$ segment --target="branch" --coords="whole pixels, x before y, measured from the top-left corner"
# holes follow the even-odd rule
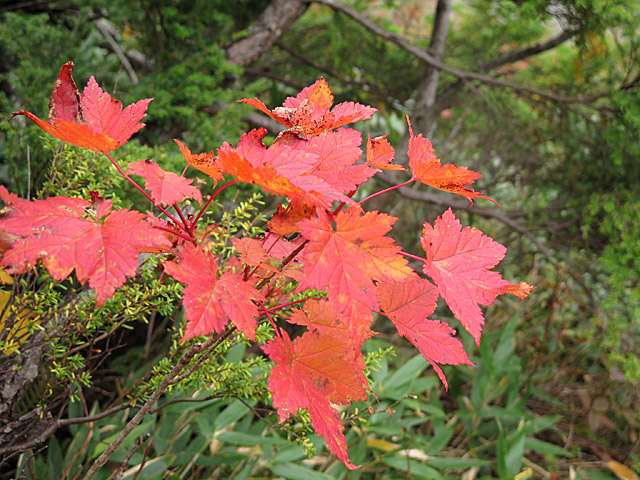
[[[397,189],[398,194],[410,199],[422,201],[453,208],[460,209],[488,218],[493,218],[500,221],[513,230],[527,237],[539,250],[543,254],[550,259],[554,258],[553,252],[528,229],[508,216],[508,215],[500,210],[489,208],[475,207],[471,207],[468,201],[456,198],[451,198],[447,196],[421,191],[414,189]],[[378,177],[387,183],[393,184],[397,183],[388,175],[378,174]]]
[[[489,86],[506,88],[539,96],[548,100],[564,103],[580,103],[589,104],[592,98],[572,97],[558,95],[532,87],[521,85],[495,78],[479,73],[466,71],[451,67],[441,62],[428,53],[409,43],[404,37],[387,31],[372,22],[355,10],[335,0],[313,0],[314,2],[328,6],[351,17],[373,33],[388,41],[393,43],[434,68],[465,80],[477,80]]]
[[[509,63],[513,63],[552,49],[560,45],[577,34],[579,30],[564,30],[559,34],[543,42],[502,54],[494,59],[479,65],[479,71],[487,72]]]
[[[158,385],[153,393],[141,408],[120,433],[118,436],[91,466],[84,478],[87,480],[91,480],[98,471],[108,460],[131,432],[142,420],[161,396],[172,383],[174,379],[190,362],[195,355],[205,350],[216,341],[216,337],[212,336],[202,343],[196,343],[184,354],[173,368]]]
[[[150,438],[150,433],[145,434],[140,436],[131,448],[121,463],[119,468],[115,474],[108,480],[121,480],[126,468],[129,464],[129,462],[134,453]],[[140,468],[142,468],[144,464],[140,464]]]
[[[318,63],[305,55],[291,48],[280,41],[276,41],[275,45],[282,50],[303,63],[310,66],[317,71],[323,72],[327,75],[332,77],[345,84],[372,94],[381,99],[391,104],[393,103],[394,99],[376,86],[368,83],[360,82],[345,77],[329,67]]]
[[[129,60],[122,49],[115,40],[112,28],[108,25],[104,19],[100,19],[94,22],[98,30],[107,41],[114,52],[121,61],[133,84],[139,84],[139,80]]]
[[[223,397],[223,394],[213,394],[206,397],[200,398],[190,398],[192,397],[180,398],[174,399],[163,404],[151,410],[149,413],[152,414],[156,413],[164,408],[173,404],[180,403],[195,403],[207,401],[212,399],[221,398]]]
[[[277,135],[282,132],[287,128],[278,122],[262,114],[255,111],[253,111],[243,117],[242,120],[248,124],[252,128],[266,127],[270,134]]]
[[[99,420],[120,411],[131,407],[131,403],[127,402],[115,406],[100,413],[93,415],[82,417],[63,419],[57,421],[57,426],[60,427],[68,425],[73,425],[75,424],[93,422]]]

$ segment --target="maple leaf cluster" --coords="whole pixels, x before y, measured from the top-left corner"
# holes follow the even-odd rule
[[[265,144],[266,129],[255,129],[243,135],[236,146],[225,143],[215,151],[196,154],[176,139],[187,164],[207,174],[216,184],[226,176],[233,178],[213,193],[196,217],[185,218],[178,204],[188,199],[203,203],[202,193],[187,178],[164,170],[152,160],[131,162],[125,173],[107,153],[123,145],[141,126],[150,98],[125,107],[102,90],[92,76],[81,95],[71,77],[71,61],[62,67],[52,94],[48,122],[26,111],[16,112],[33,120],[41,129],[68,143],[102,152],[165,216],[161,217],[128,210],[112,210],[112,204],[95,193],[90,200],[65,197],[26,201],[0,188],[0,196],[9,208],[0,221],[0,232],[14,240],[0,261],[9,273],[23,273],[41,261],[54,279],[63,280],[75,270],[77,279],[94,290],[96,303],[101,306],[127,278],[135,275],[140,252],[170,253],[163,262],[163,272],[185,286],[181,297],[187,317],[183,340],[226,331],[231,325],[254,341],[259,321],[272,322],[275,336],[261,348],[274,363],[268,383],[280,422],[302,409],[308,409],[313,427],[343,464],[353,469],[337,407],[368,397],[361,346],[376,333],[371,328],[374,312],[387,317],[402,336],[412,343],[432,366],[446,387],[447,381],[440,365],[473,365],[453,328],[443,321],[430,318],[441,296],[462,325],[479,345],[484,321],[481,305],[490,305],[505,292],[524,299],[533,288],[525,283],[514,285],[492,269],[504,258],[507,249],[477,229],[462,226],[450,208],[432,223],[425,222],[421,237],[424,257],[406,254],[389,234],[398,218],[378,211],[366,211],[352,198],[360,186],[381,169],[405,170],[393,162],[396,153],[385,137],[368,138],[363,157],[361,133],[345,125],[370,118],[376,109],[349,101],[334,106],[330,88],[323,78],[271,111],[258,99],[241,99],[287,127],[269,146]],[[251,183],[286,199],[269,222],[265,238],[233,238],[236,255],[227,260],[216,255],[208,242],[206,230],[198,231],[198,221],[217,194],[237,182]],[[409,167],[412,177],[403,185],[416,181],[469,199],[491,199],[469,187],[480,175],[463,167],[440,163],[429,140],[414,134],[409,123]],[[325,292],[326,296],[294,301],[282,291],[293,282],[296,294],[312,289]],[[275,320],[305,327],[306,331],[295,339]],[[408,265],[408,256],[422,261],[422,272],[416,272]],[[132,180],[129,174],[144,178],[146,190]]]

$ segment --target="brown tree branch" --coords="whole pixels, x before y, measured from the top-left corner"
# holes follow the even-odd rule
[[[118,436],[96,460],[91,466],[84,478],[87,480],[91,480],[98,471],[108,460],[131,432],[142,420],[179,374],[190,362],[195,355],[207,349],[217,341],[217,336],[212,336],[202,343],[195,343],[180,359],[172,369],[158,385],[150,397],[132,419],[131,419]]]
[[[491,60],[478,65],[478,71],[486,73],[507,64],[526,59],[549,50],[558,46],[577,34],[579,30],[565,30],[556,36],[551,38],[546,41],[509,52],[499,56]],[[445,103],[468,83],[462,79],[458,79],[459,80],[447,87],[445,91],[441,93],[440,98],[434,110],[440,111],[445,108]],[[599,97],[591,97],[587,100],[592,101]]]
[[[565,30],[557,35],[545,41],[505,53],[489,61],[479,65],[479,70],[483,72],[488,72],[501,66],[519,61],[544,52],[554,48],[560,45],[577,34],[579,30]]]
[[[384,101],[388,103],[393,103],[394,99],[377,87],[368,83],[360,82],[345,77],[329,67],[318,63],[311,58],[291,48],[280,41],[278,41],[274,44],[287,53],[301,62],[312,67],[313,69],[332,77],[345,84],[372,94]]]
[[[99,19],[94,22],[101,35],[105,38],[112,49],[121,61],[123,66],[127,72],[133,84],[135,85],[139,84],[139,79],[134,69],[122,48],[118,44],[115,37],[118,33],[103,19]]]
[[[485,75],[481,73],[465,71],[444,64],[428,53],[413,45],[405,38],[397,34],[386,31],[355,10],[335,0],[313,0],[314,2],[328,6],[347,15],[378,36],[398,46],[434,68],[465,80],[475,80],[483,83],[491,87],[507,88],[519,92],[523,92],[560,103],[578,103],[589,104],[594,99],[590,97],[572,97],[559,95],[533,87],[518,84]]]

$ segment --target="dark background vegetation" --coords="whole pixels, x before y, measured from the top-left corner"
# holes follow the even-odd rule
[[[94,187],[123,188],[111,183],[114,173],[88,153],[62,147],[19,118],[8,122],[9,113],[21,109],[44,116],[55,76],[63,63],[73,59],[80,89],[91,74],[124,103],[153,96],[144,129],[116,155],[123,159],[154,157],[168,170],[179,172],[183,166],[171,138],[180,138],[196,151],[215,150],[224,140],[234,144],[244,130],[271,123],[235,100],[256,95],[272,107],[323,75],[339,101],[357,101],[377,107],[380,113],[361,127],[373,135],[388,134],[401,162],[405,161],[408,113],[416,130],[431,139],[442,162],[462,164],[484,175],[477,187],[501,203],[502,211],[480,199],[471,210],[465,200],[420,187],[396,190],[368,208],[383,208],[403,220],[395,235],[408,251],[419,252],[418,231],[450,205],[466,224],[473,224],[510,248],[501,268],[506,278],[529,281],[537,290],[522,304],[504,298],[486,311],[486,334],[480,348],[470,347],[477,366],[447,368],[450,388],[446,393],[424,361],[380,322],[371,350],[396,346],[396,356],[386,356],[372,377],[378,399],[370,401],[374,415],[349,411],[350,457],[364,468],[349,473],[321,450],[306,462],[302,445],[262,420],[270,414],[258,400],[262,394],[232,375],[238,391],[211,397],[209,379],[189,392],[203,402],[178,402],[149,417],[100,478],[126,466],[120,478],[461,478],[630,478],[640,467],[640,364],[637,353],[640,345],[640,12],[637,1],[572,0],[358,0],[301,2],[297,0],[65,0],[0,1],[0,182],[22,197],[58,193],[75,184],[80,194]],[[154,344],[153,328],[164,333],[177,313],[140,291],[146,307],[123,317],[113,343],[100,345],[105,357],[79,349],[81,368],[59,373],[53,356],[43,361],[65,388],[36,390],[21,412],[39,407],[61,420],[106,410],[170,348],[166,333]],[[45,437],[19,439],[25,449],[2,447],[4,478],[77,478],[127,417],[122,412],[89,423],[62,423]],[[239,345],[224,352],[227,363],[249,361],[254,350]],[[376,187],[384,188],[401,178],[381,174]],[[153,441],[135,451],[135,440],[148,432]],[[129,207],[133,194],[122,189],[119,202]],[[16,412],[3,411],[3,426]],[[91,372],[91,380],[79,378],[79,371]]]

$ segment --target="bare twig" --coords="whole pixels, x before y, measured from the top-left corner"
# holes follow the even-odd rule
[[[159,411],[173,404],[180,403],[193,403],[202,402],[210,400],[217,398],[220,398],[224,395],[220,394],[213,394],[206,397],[200,398],[194,398],[190,397],[174,399],[163,404],[151,410],[149,414],[157,413]]]
[[[88,416],[65,419],[61,419],[57,421],[58,427],[82,423],[86,423],[96,421],[111,415],[117,412],[131,407],[131,403],[127,402],[122,404],[117,405],[100,413]]]
[[[128,465],[129,461],[135,452],[150,438],[150,433],[145,434],[140,436],[134,444],[130,449],[125,458],[121,463],[119,469],[115,473],[110,479],[117,480],[121,480],[125,470]]]
[[[133,84],[138,85],[139,80],[128,58],[122,49],[115,40],[114,35],[111,28],[104,19],[100,19],[94,22],[98,30],[107,41],[114,52],[117,55],[128,74]]]
[[[565,30],[553,37],[545,41],[505,53],[487,62],[482,63],[479,67],[480,71],[487,72],[504,65],[522,60],[554,48],[560,45],[569,39],[573,37],[579,32],[576,28],[572,30]]]
[[[193,364],[189,370],[183,374],[176,378],[170,383],[171,385],[176,384],[180,382],[192,374],[196,369],[200,367],[208,357],[209,353],[213,351],[225,340],[234,332],[236,331],[236,327],[232,325],[225,333],[221,335],[216,335],[211,337],[214,341],[209,344],[206,349],[202,349],[202,354],[198,360]]]
[[[397,189],[397,193],[407,198],[418,200],[453,208],[466,210],[472,213],[488,218],[493,218],[500,221],[513,230],[527,237],[539,250],[542,253],[550,259],[554,258],[553,252],[528,229],[523,225],[517,222],[500,210],[488,208],[476,207],[472,208],[468,201],[413,189]],[[398,183],[388,174],[378,174],[377,177],[392,185]]]
[[[437,90],[439,79],[439,70],[427,64],[423,78],[418,86],[413,113],[413,119],[414,127],[417,132],[428,133],[432,125],[436,113],[435,109]],[[432,35],[430,40],[429,51],[437,61],[441,61],[444,54],[452,9],[452,0],[438,0]]]
[[[207,349],[218,339],[212,336],[202,343],[196,343],[184,354],[173,368],[158,385],[153,393],[141,408],[120,433],[118,436],[98,458],[92,465],[85,476],[85,480],[91,480],[98,471],[108,460],[136,426],[137,426],[148,413],[181,371],[188,365],[194,356]]]

